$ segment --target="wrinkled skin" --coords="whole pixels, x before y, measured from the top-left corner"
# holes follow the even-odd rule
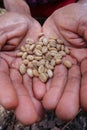
[[[1,16],[0,17],[1,24],[0,25],[0,49],[7,50],[11,50],[16,48],[23,39],[24,38],[26,33],[27,33],[28,29],[28,20],[26,21],[25,22],[26,16],[24,16],[14,13],[8,12],[10,13],[7,13]]]
[[[0,17],[0,23],[1,21],[0,28],[0,48],[3,50],[11,50],[17,48],[17,47],[21,42],[25,41],[26,37],[28,37],[28,34],[32,39],[32,36],[34,40],[36,40],[38,36],[38,34],[41,30],[41,27],[37,21],[35,20],[30,16],[25,15],[16,13],[14,12],[7,12],[7,13],[1,16]]]
[[[27,75],[21,76],[18,70],[21,61],[20,59],[16,57],[16,52],[18,48],[22,45],[27,37],[27,36],[37,40],[38,35],[41,31],[41,27],[40,26],[36,21],[29,17],[29,19],[26,18],[23,25],[24,25],[27,20],[26,26],[23,27],[25,28],[20,28],[25,30],[20,30],[19,35],[21,31],[23,33],[17,37],[15,37],[16,33],[11,37],[14,37],[14,41],[13,38],[6,39],[6,40],[1,43],[3,43],[1,47],[4,50],[10,50],[16,48],[14,51],[10,52],[6,51],[2,51],[0,54],[0,59],[1,65],[0,70],[1,74],[0,81],[0,89],[3,91],[0,91],[0,104],[2,104],[5,108],[10,109],[15,108],[15,112],[16,116],[23,124],[28,125],[26,124],[31,124],[37,121],[42,117],[42,113],[43,113],[41,104],[38,100],[42,100],[43,106],[48,110],[52,109],[56,110],[56,115],[62,119],[65,120],[70,120],[75,116],[79,109],[79,95],[80,85],[81,75],[82,73],[82,78],[80,95],[81,99],[81,105],[86,111],[87,109],[87,104],[85,100],[87,94],[86,93],[86,84],[87,80],[86,67],[85,67],[87,62],[86,57],[87,59],[87,53],[86,49],[84,49],[86,45],[86,20],[85,16],[86,8],[79,7],[81,6],[77,4],[72,4],[72,5],[62,8],[55,12],[49,17],[45,23],[42,28],[44,33],[47,36],[45,37],[56,36],[64,41],[65,45],[70,46],[71,48],[71,56],[67,57],[66,58],[72,61],[73,65],[71,69],[67,70],[63,65],[56,66],[55,68],[54,75],[53,79],[50,79],[46,84],[46,85],[42,83],[36,78],[33,79],[33,82]],[[18,42],[14,42],[16,38],[17,41]],[[82,49],[77,49],[77,47],[81,48]],[[7,41],[7,45],[4,44]],[[5,86],[7,87],[5,92]],[[81,69],[80,67],[80,62],[81,63]],[[16,30],[19,31],[20,29]],[[28,20],[31,19],[30,21]],[[18,41],[17,38],[19,39]],[[6,85],[7,82],[7,86]]]
[[[20,74],[19,69],[18,69],[21,62],[21,60],[20,59],[16,57],[15,53],[17,52],[15,51],[13,52],[1,52],[0,55],[0,91],[0,104],[4,106],[5,108],[9,110],[13,109],[18,120],[22,123],[26,125],[31,124],[38,121],[42,118],[43,114],[43,109],[40,102],[34,97],[32,87],[32,79],[26,74],[23,76]]]
[[[0,25],[4,25],[0,27],[1,34],[0,38],[3,38],[0,40],[1,44],[0,61],[0,104],[9,110],[13,109],[18,120],[22,123],[26,125],[31,124],[40,120],[43,116],[43,108],[40,102],[34,96],[32,88],[33,84],[33,80],[26,74],[23,76],[21,75],[19,71],[19,67],[21,63],[21,59],[16,57],[16,53],[18,52],[18,48],[22,45],[25,44],[25,39],[34,37],[32,38],[37,41],[38,35],[41,31],[41,27],[38,22],[37,22],[31,17],[25,16],[20,14],[9,12],[4,15],[0,17],[1,24]]]
[[[86,110],[87,110],[87,101],[85,100],[87,97],[87,66],[87,49],[85,48],[87,45],[87,20],[86,16],[87,8],[77,3],[75,3],[70,5],[69,5],[55,11],[46,21],[43,26],[43,31],[46,36],[47,37],[54,36],[63,40],[65,45],[70,47],[71,49],[71,51],[70,56],[66,57],[66,59],[68,59],[72,61],[73,65],[69,70],[64,67],[63,65],[59,65],[55,67],[54,73],[54,77],[51,79],[46,83],[47,93],[46,92],[42,100],[42,101],[44,108],[48,109],[49,110],[55,110],[56,115],[60,118],[68,121],[74,118],[75,115],[77,114],[81,103],[81,107]],[[39,98],[40,98],[39,93],[36,89],[37,85],[34,86],[35,91],[35,95]],[[79,91],[80,93],[80,99],[79,96]],[[82,75],[82,80],[81,78]],[[80,88],[81,85],[81,90]],[[81,72],[80,70],[81,68]]]

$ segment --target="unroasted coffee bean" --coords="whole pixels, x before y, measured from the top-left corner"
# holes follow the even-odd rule
[[[45,73],[41,73],[39,74],[39,78],[42,82],[46,82],[47,81],[47,77]]]
[[[26,70],[26,66],[23,64],[20,65],[20,70],[21,74],[25,74],[27,69]]]
[[[29,77],[33,77],[33,70],[29,68],[27,70],[27,75],[28,73]]]
[[[72,63],[68,60],[64,60],[63,63],[67,68],[71,68],[72,67]]]
[[[48,39],[45,37],[43,33],[42,32],[39,36],[39,40],[35,43],[33,39],[28,38],[26,41],[26,44],[20,48],[20,50],[17,54],[17,56],[22,58],[22,63],[20,67],[20,72],[21,74],[25,74],[27,71],[27,73],[30,77],[34,77],[34,76],[39,78],[42,82],[46,82],[48,79],[53,77],[53,71],[56,65],[63,64],[68,68],[71,68],[72,67],[72,63],[69,61],[68,60],[62,61],[62,58],[65,57],[65,56],[70,54],[70,49],[66,46],[64,44],[62,40],[60,39],[58,39],[54,37],[54,38],[52,37]]]

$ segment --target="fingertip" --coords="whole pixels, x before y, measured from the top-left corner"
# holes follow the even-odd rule
[[[17,108],[16,109],[15,114],[17,119],[24,125],[30,125],[38,121],[38,115],[34,107],[34,106],[29,98],[23,96],[23,98],[21,95],[21,99]]]
[[[60,95],[58,89],[59,88],[54,87],[56,88],[51,88],[45,95],[42,102],[45,109],[50,110],[51,110],[55,109],[57,104],[59,100]]]
[[[28,114],[26,118],[24,118],[24,116],[19,117],[19,116],[16,115],[17,120],[22,124],[25,126],[27,126],[28,124],[28,126],[33,124],[37,122],[37,116],[36,118],[32,118],[32,115],[31,118],[29,118],[30,114],[28,117]],[[25,114],[27,114],[26,112]]]
[[[5,51],[9,50],[12,50],[16,48],[17,48],[17,47],[19,44],[21,40],[19,37],[14,37],[16,38],[10,39],[8,40],[6,45],[4,46],[3,46],[2,50],[7,50]]]
[[[46,88],[45,84],[41,82],[38,78],[34,78],[33,81],[33,87],[34,97],[35,95],[36,99],[41,100],[45,94],[46,92]]]
[[[87,97],[87,88],[86,90],[87,87],[82,87],[80,93],[80,100],[81,108],[85,111],[87,111],[87,99],[86,101]]]
[[[56,110],[56,114],[61,120],[65,121],[69,121],[73,119],[75,117],[79,110],[79,104],[78,100],[75,99],[77,98],[71,97],[73,98],[68,97],[66,99],[66,96],[62,98],[57,106]],[[71,100],[72,101],[67,100],[70,98]]]
[[[41,102],[36,99],[37,98],[32,97],[32,101],[36,110],[36,111],[38,115],[37,121],[40,121],[44,116],[44,109]]]
[[[27,126],[28,124],[28,126],[33,124],[37,122],[37,119],[33,118],[35,119],[30,118],[26,117],[28,118],[21,117],[17,117],[17,114],[16,116],[17,120],[22,124],[25,126]]]
[[[86,68],[87,64],[87,59],[84,59],[81,64],[81,68],[82,78],[81,83],[80,96],[80,100],[81,108],[86,111],[87,111],[87,99],[86,101],[87,97],[87,66]]]
[[[59,103],[60,97],[61,97],[66,83],[67,77],[67,69],[62,65],[58,65],[60,66],[56,66],[54,72],[54,76],[51,82],[50,87],[50,88],[44,96],[43,101],[44,102],[42,102],[45,109],[52,110],[56,108],[58,101]]]
[[[12,110],[16,108],[18,104],[18,100],[17,97],[12,95],[13,96],[4,96],[1,100],[0,102],[3,107],[8,110]]]
[[[73,66],[70,70],[69,68],[68,77],[67,83],[66,85],[62,96],[57,106],[56,111],[56,115],[61,119],[67,121],[71,120],[75,117],[78,112],[79,108],[79,99],[80,83],[80,79],[81,75],[80,74],[80,70],[78,66],[77,65],[73,65]]]

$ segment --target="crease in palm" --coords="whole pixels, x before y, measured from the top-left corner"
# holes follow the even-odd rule
[[[0,53],[1,62],[5,61],[4,62],[5,66],[3,64],[3,70],[9,77],[12,83],[13,82],[16,80],[11,80],[15,77],[11,71],[19,75],[16,77],[19,83],[19,80],[22,85],[24,91],[21,92],[23,92],[22,95],[28,95],[32,97],[32,94],[35,100],[38,100],[37,97],[36,98],[32,90],[30,88],[31,92],[32,93],[28,93],[26,90],[28,89],[24,86],[23,78],[19,73],[18,69],[21,62],[21,59],[17,58],[16,56],[16,52],[19,46],[23,45],[26,38],[29,37],[34,38],[34,40],[37,40],[38,39],[38,35],[41,31],[42,30],[46,37],[55,36],[56,36],[63,40],[66,46],[70,46],[71,50],[71,53],[69,57],[70,58],[73,60],[75,59],[74,69],[71,69],[71,73],[72,71],[77,69],[77,78],[79,75],[79,80],[81,77],[81,73],[79,69],[81,67],[79,66],[83,60],[87,58],[87,51],[85,47],[86,43],[86,36],[82,35],[86,33],[83,24],[81,24],[78,17],[73,15],[75,15],[75,13],[71,13],[72,14],[67,15],[65,14],[64,13],[66,9],[66,13],[69,13],[67,12],[70,8],[71,12],[74,7],[74,5],[71,5],[71,7],[65,7],[65,9],[60,9],[57,11],[51,16],[47,19],[42,28],[41,27],[35,20],[31,18],[31,21],[28,21],[27,17],[25,22],[21,24],[25,25],[21,28],[19,33],[18,31],[19,37],[16,36],[16,30],[10,38],[10,34],[6,35],[6,39],[7,40],[3,41],[2,51]],[[54,78],[48,81],[46,85],[45,83],[46,90],[47,92],[43,96],[42,100],[43,106],[47,109],[55,109],[56,113],[57,116],[61,107],[62,109],[64,98],[64,90],[66,91],[70,91],[69,87],[66,88],[66,86],[62,85],[63,86],[61,90],[59,90],[60,94],[58,97],[58,91],[57,94],[57,99],[55,96],[55,104],[51,104],[51,106],[49,106],[49,104],[46,100],[48,97],[48,101],[52,101],[52,93],[56,91],[56,89],[52,90],[53,88],[53,87],[57,73],[55,73]],[[72,119],[73,115],[75,116],[79,108],[79,98],[75,98],[78,100],[76,105],[75,101],[73,99],[73,105],[75,102],[76,107],[75,108],[74,115],[70,108],[71,116]],[[30,83],[30,87],[33,89],[32,86],[33,80],[29,79],[28,79]],[[17,93],[18,93],[20,95],[21,90],[17,90],[17,92],[15,90],[15,98]],[[70,76],[69,71],[63,69],[64,72],[65,70],[67,76]],[[55,69],[63,71],[60,69],[64,66],[60,66]],[[70,77],[67,77],[65,85],[66,84],[68,87],[67,82],[69,78]],[[64,116],[62,116],[60,111],[60,118],[64,119]],[[83,22],[84,23],[85,19],[83,16]],[[14,48],[11,47],[13,46],[8,46],[13,44]],[[75,92],[79,93],[79,89]],[[41,107],[37,107],[37,109],[41,109]],[[78,82],[78,87],[80,84],[78,80]],[[13,88],[15,84],[14,82],[12,88]],[[7,43],[7,45],[3,45],[5,44],[6,41]],[[15,107],[17,107],[17,103],[14,104],[16,104]],[[67,108],[68,104],[67,104],[65,111]],[[69,116],[67,120],[71,118],[70,117]],[[58,83],[55,85],[58,86]],[[76,4],[75,8],[76,10],[76,6],[77,6]],[[81,15],[81,16],[82,17],[84,14]],[[2,67],[0,70],[2,71]],[[3,78],[3,82],[5,82],[4,80]],[[66,114],[66,112],[64,111],[65,113],[63,114]],[[32,105],[34,107],[35,107],[35,103],[34,106]],[[20,32],[24,31],[23,32],[23,33]],[[14,40],[11,39],[15,38],[14,39]],[[27,82],[26,79],[25,82]],[[40,102],[38,101],[39,103],[40,105]],[[65,17],[63,16],[64,15],[65,15]],[[5,50],[7,49],[8,51]],[[3,101],[2,104],[3,106]],[[79,24],[79,28],[78,26]],[[6,72],[5,70],[6,68]]]

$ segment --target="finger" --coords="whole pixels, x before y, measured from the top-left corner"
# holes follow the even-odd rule
[[[57,106],[56,111],[56,115],[63,120],[67,120],[68,121],[74,118],[77,113],[79,109],[79,99],[80,83],[81,76],[80,74],[80,70],[79,66],[75,65],[74,64],[70,70],[69,70],[68,74],[68,78],[66,86],[63,94]]]
[[[63,92],[67,79],[67,69],[62,65],[58,65],[57,67],[56,65],[54,72],[54,76],[51,82],[51,87],[44,96],[43,101],[42,102],[44,107],[49,110],[51,109],[55,109],[56,106],[59,101],[61,96],[62,96]]]
[[[11,72],[11,79],[15,87],[17,94],[19,103],[18,106],[15,111],[15,114],[18,120],[22,123],[26,125],[31,124],[37,121],[38,116],[34,106],[30,97],[28,93],[24,87],[22,83],[22,78],[20,74],[16,69],[12,69]]]
[[[0,36],[0,48],[2,48],[2,50],[11,50],[16,48],[20,43],[25,36],[25,35],[27,32],[27,30],[26,25],[19,25],[21,26],[17,25],[16,24],[15,28],[10,29],[9,32],[5,32],[4,34]],[[5,46],[2,45],[6,44],[5,45]]]
[[[81,36],[79,37],[83,37],[86,43],[87,39],[87,29],[86,31],[87,23],[87,18],[83,16],[83,18],[82,16],[80,20],[79,18],[78,30],[78,34]]]
[[[15,109],[16,108],[18,104],[18,100],[17,97],[16,92],[12,83],[9,76],[9,71],[10,71],[8,66],[6,62],[2,59],[0,59],[0,104],[5,107],[5,108],[10,110],[11,109]]]
[[[37,78],[33,78],[33,91],[36,98],[40,100],[42,99],[46,92],[46,85],[43,83]]]
[[[32,86],[33,86],[31,81],[33,80],[26,74],[26,76],[25,74],[23,78],[23,82],[25,86],[25,88],[26,88],[29,95],[30,96],[34,106],[38,115],[37,121],[38,119],[38,121],[41,120],[44,115],[43,110],[43,108],[41,102],[39,100],[38,101],[34,95]]]
[[[84,39],[74,32],[71,32],[71,30],[64,30],[66,29],[62,30],[62,35],[64,39],[66,39],[67,42],[75,46],[76,47],[83,47],[85,45],[86,41]]]
[[[86,101],[87,95],[87,59],[84,59],[81,64],[81,70],[82,76],[81,87],[80,96],[81,106],[86,112],[87,110],[87,99]]]
[[[0,51],[4,45],[7,41],[7,36],[5,35],[0,35]]]
[[[18,37],[14,37],[16,38],[13,38],[8,41],[7,41],[5,46],[3,46],[2,50],[6,50],[6,51],[15,49],[21,42],[22,38]]]
[[[16,24],[13,28],[13,26],[9,28],[6,32],[6,34],[8,38],[8,40],[9,40],[16,37],[21,37],[22,40],[24,35],[25,37],[26,32],[27,34],[28,28],[27,24],[23,23],[19,23],[21,24]]]
[[[14,64],[18,66],[20,66],[19,62],[17,63],[16,64],[12,61],[15,60],[16,62],[15,56],[16,58],[17,52],[18,51],[13,52],[13,51],[6,52],[8,51],[4,51],[0,53],[0,57],[3,59],[4,59],[5,62],[8,63],[9,66],[12,66]],[[15,68],[17,67],[15,66],[14,66]],[[19,57],[18,60],[19,61]],[[21,63],[21,62],[20,61],[20,63]]]
[[[15,2],[16,1],[10,1],[12,0],[8,1],[4,1],[4,5],[6,10],[12,12],[16,12],[22,14],[28,14],[29,16],[30,12],[29,7],[27,3],[24,1],[21,2],[21,5],[19,1]]]
[[[49,91],[51,87],[52,79],[51,78],[47,81],[46,86],[46,90]]]

